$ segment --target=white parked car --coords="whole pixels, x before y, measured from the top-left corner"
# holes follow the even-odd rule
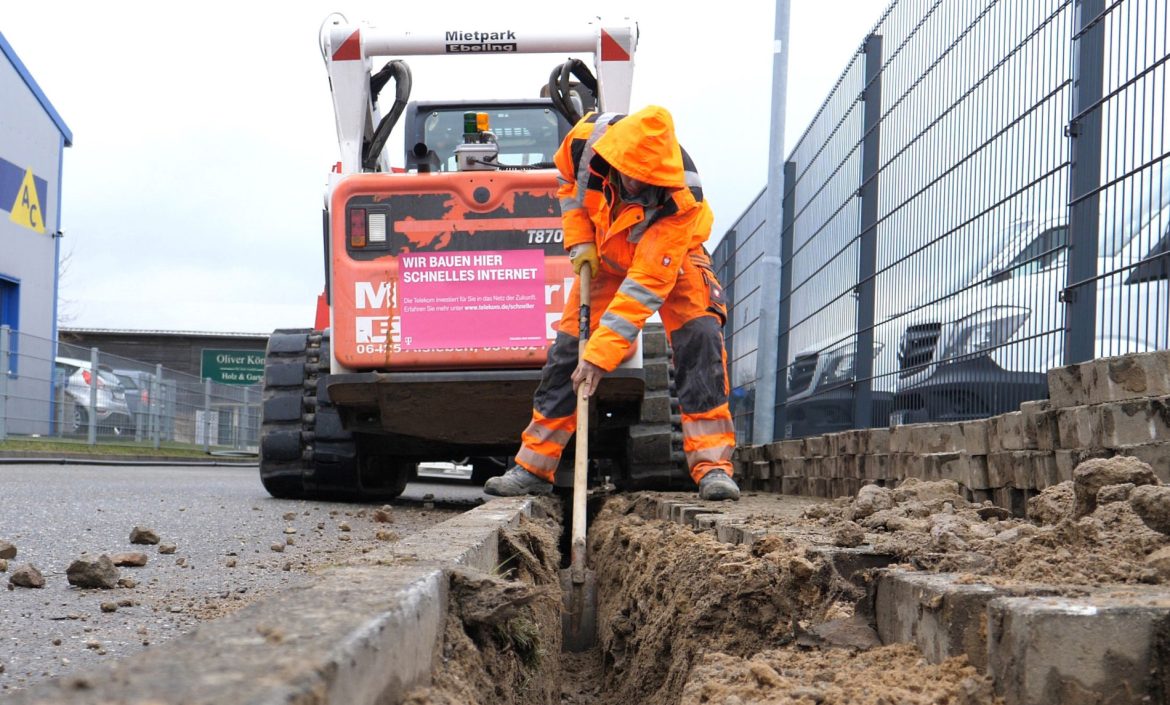
[[[89,424],[92,372],[91,363],[87,360],[59,357],[55,361],[55,384],[57,388],[57,400],[63,405],[61,416],[64,432],[71,434],[85,434]],[[99,432],[120,435],[128,431],[133,432],[133,423],[123,387],[113,372],[98,367],[96,384],[97,390],[94,414]]]
[[[890,423],[911,423],[979,418],[1017,409],[1022,401],[1047,398],[1047,370],[1064,364],[1065,291],[1068,236],[1067,214],[1062,213],[1028,223],[962,293],[910,315],[898,348],[899,381]],[[1170,265],[1170,178],[1158,199],[1143,198],[1130,212],[1106,219],[1104,206],[1098,247],[1095,357],[1163,349],[1170,347],[1170,297],[1167,290]]]

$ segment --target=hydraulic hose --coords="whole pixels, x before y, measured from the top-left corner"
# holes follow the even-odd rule
[[[395,100],[390,110],[378,124],[370,141],[363,150],[363,169],[374,170],[388,138],[408,103],[412,87],[412,79],[410,69],[404,61],[394,60],[389,62],[377,73],[372,76],[370,82],[371,102],[375,104],[381,91],[392,77],[395,81],[396,87]]]
[[[571,92],[570,75],[575,76],[586,89],[596,96],[597,86],[597,81],[584,62],[579,59],[571,59],[554,68],[550,76],[548,87],[551,100],[555,109],[571,124],[575,124],[583,117],[576,109],[571,100]]]

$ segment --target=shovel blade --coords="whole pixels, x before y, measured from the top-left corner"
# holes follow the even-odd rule
[[[596,643],[596,582],[594,570],[586,570],[583,583],[574,581],[569,569],[560,570],[560,580],[563,593],[562,632],[563,639],[562,650],[569,652],[581,652],[591,649]]]

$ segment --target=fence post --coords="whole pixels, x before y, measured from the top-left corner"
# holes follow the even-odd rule
[[[776,408],[774,427],[774,438],[783,439],[788,438],[788,428],[786,411],[787,393],[787,377],[791,316],[792,265],[794,237],[796,164],[792,162],[785,162],[783,182],[785,190],[782,207],[780,292],[778,318],[777,356],[775,387]]]
[[[872,389],[875,305],[876,227],[878,212],[878,189],[880,158],[882,36],[874,34],[867,37],[865,45],[865,85],[861,98],[864,102],[861,185],[859,190],[861,216],[859,241],[858,276],[855,292],[857,299],[856,334],[854,356],[854,388],[853,421],[854,428],[870,428],[873,423]]]
[[[783,177],[784,141],[786,110],[790,0],[777,0],[775,13],[770,142],[766,199],[766,228],[768,233],[775,233],[775,237],[764,236],[764,250],[757,265],[760,269],[761,280],[758,324],[755,391],[752,413],[752,444],[760,445],[769,443],[774,440],[776,392],[775,381],[777,366],[776,348],[771,344],[776,338],[779,326],[773,303],[777,302],[781,263],[779,253],[780,205],[784,187],[782,181]]]
[[[246,444],[246,438],[250,424],[250,387],[246,386],[243,389],[243,400],[242,404],[237,411],[237,427],[235,449],[242,449]]]
[[[7,441],[7,424],[8,379],[11,366],[11,345],[10,341],[11,329],[8,325],[1,325],[0,330],[0,442]]]
[[[162,378],[162,364],[156,364],[155,373],[151,381],[150,402],[150,409],[151,419],[150,424],[152,441],[154,449],[159,449],[161,444],[162,428],[162,406],[161,402]]]
[[[99,363],[99,351],[97,347],[91,347],[90,364],[90,391],[88,407],[88,422],[87,441],[88,445],[95,445],[97,441],[97,398]]]
[[[210,421],[211,415],[211,378],[205,378],[204,393],[204,410],[203,423],[204,453],[210,453],[210,435],[211,425]]]
[[[1071,120],[1066,130],[1069,140],[1070,171],[1069,180],[1069,243],[1066,287],[1060,295],[1065,307],[1064,365],[1088,361],[1095,356],[1098,240],[1099,236],[1099,192],[1101,181],[1102,113],[1104,46],[1104,22],[1101,17],[1105,7],[1105,0],[1077,0],[1075,7]]]

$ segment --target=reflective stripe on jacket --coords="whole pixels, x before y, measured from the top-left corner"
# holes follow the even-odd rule
[[[561,204],[566,250],[578,244],[594,242],[598,248],[603,275],[625,277],[587,345],[585,359],[609,372],[620,363],[647,319],[657,311],[674,286],[684,256],[709,238],[714,214],[703,199],[701,183],[693,163],[677,141],[669,112],[659,106],[650,106],[630,115],[590,113],[574,127],[554,157],[560,173],[558,195]],[[641,194],[623,199],[618,171],[650,185]]]

